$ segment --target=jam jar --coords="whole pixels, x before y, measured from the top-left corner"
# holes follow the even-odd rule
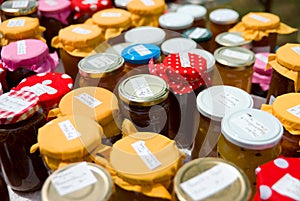
[[[277,96],[287,93],[294,92],[299,92],[300,90],[299,74],[300,68],[300,44],[287,43],[279,48],[276,52],[276,55],[270,54],[268,58],[269,60],[268,64],[268,68],[272,67],[272,73],[271,77],[270,86],[267,97],[267,103],[272,103]]]
[[[79,71],[80,75],[79,84],[80,87],[92,86],[96,86],[101,87],[107,89],[112,92],[117,92],[117,86],[120,81],[125,78],[126,74],[124,70],[124,58],[119,55],[111,53],[98,53],[86,57],[81,60],[78,64]]]
[[[230,86],[222,85],[212,86],[200,92],[197,97],[197,108],[200,115],[200,119],[197,133],[194,142],[192,152],[192,159],[209,156],[212,157],[217,157],[217,142],[221,132],[221,120],[226,114],[235,110],[253,107],[253,100],[250,94],[239,88]]]
[[[43,35],[46,40],[47,44],[49,48],[50,52],[53,52],[57,50],[51,46],[51,41],[53,37],[58,35],[59,30],[69,25],[72,21],[71,8],[71,4],[69,0],[39,0],[38,3],[39,18],[41,26],[45,27],[46,29]]]
[[[59,52],[62,63],[64,68],[64,72],[72,77],[74,83],[78,74],[78,64],[80,60],[89,55],[95,53],[95,48],[99,45],[104,41],[104,37],[102,33],[100,28],[96,25],[82,24],[74,24],[68,26],[64,28],[59,31],[58,35],[53,38],[51,43],[53,48],[59,48]]]
[[[225,32],[218,34],[215,39],[216,49],[220,47],[243,47],[247,49],[251,49],[251,40],[245,40],[243,36],[242,37],[242,33],[238,32]]]
[[[163,79],[159,77],[154,75],[144,74],[138,74],[140,75],[131,76],[121,82],[118,88],[118,92],[120,101],[120,106],[121,112],[124,118],[131,120],[134,124],[138,131],[148,131],[158,133],[168,137],[169,111],[169,99],[168,101],[169,88],[167,84]]]
[[[47,169],[45,167],[39,152],[30,155],[30,147],[37,142],[37,133],[39,128],[43,126],[46,122],[45,116],[38,104],[38,98],[34,93],[27,91],[10,91],[0,96],[1,105],[0,132],[1,136],[0,151],[0,157],[1,171],[5,180],[5,181],[10,188],[16,191],[28,192],[31,191],[39,190],[48,175]]]
[[[248,178],[253,192],[254,194],[256,191],[256,180],[255,169],[259,166],[278,157],[281,150],[280,143],[283,133],[283,128],[279,120],[272,115],[264,111],[257,109],[250,108],[246,109],[240,109],[227,114],[223,118],[221,124],[221,134],[218,141],[217,148],[219,157],[224,159],[233,163],[244,171]]]
[[[200,27],[205,28],[206,26],[206,16],[207,10],[204,6],[192,4],[184,4],[186,5],[179,6],[179,8],[175,11],[177,12],[186,14],[191,15],[194,17],[194,21],[193,22],[192,27]]]
[[[6,1],[1,4],[1,20],[2,22],[9,19],[16,17],[26,16],[28,17],[32,17],[34,18],[38,16],[38,6],[39,2],[36,0],[24,0],[20,1],[12,0],[14,1],[9,0],[11,1]]]
[[[166,56],[170,54],[171,53],[177,53],[186,51],[195,49],[197,48],[197,44],[194,40],[187,38],[180,37],[176,37],[174,38],[168,39],[164,41],[161,45],[161,50],[163,55]]]
[[[182,33],[182,36],[186,38],[189,38],[193,40],[199,44],[203,49],[210,52],[211,50],[211,41],[212,35],[211,31],[205,28],[195,27],[196,28],[192,28],[188,29]]]
[[[8,193],[7,183],[6,185],[5,181],[1,175],[0,176],[0,196],[3,201],[10,201],[9,192]]]
[[[244,90],[249,93],[251,92],[252,79],[253,69],[253,65],[255,61],[255,54],[251,51],[247,49],[240,47],[221,47],[214,52],[214,56],[216,60],[216,66],[221,79],[221,83],[225,85],[235,86]]]
[[[174,201],[208,200],[213,201],[225,200],[244,201],[249,201],[252,193],[250,184],[248,179],[243,170],[234,164],[228,161],[218,158],[213,158],[207,157],[203,158],[195,159],[183,165],[177,172],[174,179]]]
[[[42,197],[42,201],[79,201],[83,200],[96,201],[114,201],[114,184],[112,178],[110,174],[107,170],[100,166],[96,164],[88,162],[80,162],[76,163],[70,164],[60,169],[55,171],[48,177],[43,186],[41,193]]]
[[[172,181],[177,171],[182,165],[184,157],[184,154],[179,151],[174,141],[160,134],[149,132],[136,132],[119,140],[113,144],[110,156],[110,163],[112,168],[115,172],[113,179],[116,185],[116,201],[130,201],[134,200],[139,201],[164,201],[171,200]]]
[[[194,17],[190,14],[177,12],[170,12],[164,14],[159,17],[159,26],[162,28],[182,33],[185,30],[192,27],[194,21]]]
[[[3,65],[4,69],[6,69],[6,79],[9,91],[12,88],[17,86],[24,78],[40,73],[54,72],[59,63],[58,55],[56,53],[49,53],[48,45],[40,40],[34,39],[25,39],[23,40],[19,40],[11,43],[3,47],[1,51],[1,61]]]

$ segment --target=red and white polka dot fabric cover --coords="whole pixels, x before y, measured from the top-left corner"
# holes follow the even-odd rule
[[[260,166],[256,170],[257,182],[257,193],[255,194],[254,201],[289,201],[300,200],[300,158],[280,157]]]
[[[54,108],[58,106],[59,102],[64,95],[69,92],[73,89],[73,81],[71,77],[69,75],[61,73],[54,72],[50,72],[48,73],[40,73],[26,78],[21,81],[18,86],[13,89],[14,90],[25,90],[33,92],[39,97],[39,102],[42,108],[47,111],[48,110]]]
[[[202,57],[196,54],[191,53],[187,53],[188,62],[189,66],[183,67],[181,60],[180,53],[172,53],[167,56],[162,63],[158,64],[154,64],[153,58],[149,62],[149,72],[154,75],[158,76],[164,79],[169,85],[172,90],[175,94],[184,94],[189,93],[203,85],[211,86],[211,79],[207,72],[207,67],[206,60]]]

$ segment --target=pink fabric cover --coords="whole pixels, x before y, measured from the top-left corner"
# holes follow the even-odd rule
[[[68,0],[50,0],[52,1],[46,0],[39,0],[39,4],[38,9],[41,14],[43,17],[52,18],[56,19],[63,23],[63,24],[68,25],[68,23],[67,19],[71,12],[71,2]]]
[[[267,65],[269,53],[258,53],[254,56],[256,56],[256,59],[254,65],[254,72],[252,78],[252,83],[258,83],[262,89],[262,90],[267,91],[269,88],[270,83],[271,79],[272,69],[265,70]]]

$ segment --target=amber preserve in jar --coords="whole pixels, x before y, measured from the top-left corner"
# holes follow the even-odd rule
[[[251,196],[251,189],[249,181],[247,177],[243,171],[238,167],[232,163],[228,161],[218,158],[214,158],[209,157],[205,158],[201,158],[193,160],[183,165],[178,171],[175,176],[174,181],[174,194],[173,192],[174,201],[185,201],[204,200],[217,201],[221,200],[240,201],[249,201]]]
[[[168,123],[169,101],[168,96],[169,92],[169,88],[167,84],[163,79],[155,75],[143,74],[133,76],[129,77],[120,83],[118,90],[120,100],[120,109],[123,116],[124,117],[131,120],[139,131],[148,131],[162,134],[163,135],[168,136]]]
[[[224,116],[221,123],[221,135],[218,141],[217,148],[219,157],[224,159],[233,163],[243,170],[248,177],[253,192],[256,192],[256,179],[255,170],[258,166],[278,157],[280,153],[280,142],[283,132],[283,128],[279,120],[272,115],[264,111],[257,109],[249,108],[234,111]]]

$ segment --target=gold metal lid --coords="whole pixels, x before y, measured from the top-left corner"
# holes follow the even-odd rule
[[[208,157],[206,158],[201,158],[195,159],[187,163],[180,168],[177,173],[174,179],[174,189],[178,200],[183,201],[205,200],[216,201],[222,200],[223,201],[246,201],[250,200],[251,196],[251,189],[250,184],[247,177],[244,172],[233,164],[229,162],[219,158],[212,158]],[[183,190],[190,185],[192,186],[187,190]],[[210,185],[215,185],[212,189]],[[227,177],[230,177],[227,181]],[[218,182],[218,185],[214,184]],[[196,200],[195,197],[199,197]]]
[[[240,32],[224,32],[222,33],[217,35],[215,39],[216,43],[217,43],[223,46],[228,47],[240,46],[247,45],[248,45],[253,41],[249,40],[245,40]]]
[[[31,14],[37,11],[38,7],[38,1],[34,0],[25,0],[21,1],[6,1],[1,4],[1,11],[5,14],[11,16],[22,16]]]

